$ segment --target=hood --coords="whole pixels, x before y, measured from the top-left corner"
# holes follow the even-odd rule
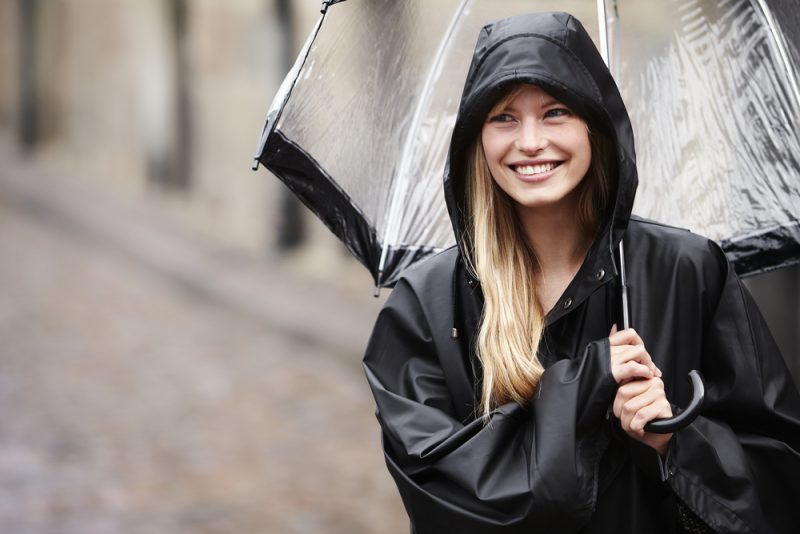
[[[520,83],[537,85],[568,106],[596,129],[608,136],[616,147],[616,176],[612,176],[609,206],[598,237],[587,257],[589,268],[617,274],[612,253],[627,228],[638,180],[635,162],[634,140],[630,121],[617,87],[599,52],[581,23],[569,13],[555,12],[522,15],[490,23],[481,30],[466,80],[453,133],[444,177],[445,197],[459,247],[463,249],[460,237],[463,233],[467,152],[471,143],[480,132],[486,115],[509,86]]]

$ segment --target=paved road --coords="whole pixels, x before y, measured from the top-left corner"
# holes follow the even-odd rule
[[[407,533],[407,522],[398,496],[383,464],[373,406],[357,356],[342,357],[342,346],[330,351],[312,335],[304,336],[269,321],[271,311],[239,309],[193,283],[132,257],[131,251],[70,222],[68,215],[53,216],[44,198],[22,197],[0,187],[0,503],[0,532],[29,533]],[[364,331],[351,334],[360,346]]]

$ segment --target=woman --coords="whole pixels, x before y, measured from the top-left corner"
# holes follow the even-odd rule
[[[758,311],[718,247],[706,238],[630,216],[637,179],[631,127],[617,88],[584,28],[567,13],[525,15],[489,24],[482,30],[468,75],[452,139],[444,188],[458,245],[409,270],[398,283],[377,321],[364,361],[382,429],[386,461],[408,511],[414,533],[564,532],[793,532],[800,517],[795,501],[800,489],[800,397]],[[707,391],[702,413],[692,424],[670,436],[644,432],[644,423],[673,414],[668,400],[684,406],[691,394],[685,377],[691,368],[703,371]],[[616,331],[621,309],[616,247],[624,238],[633,329]]]

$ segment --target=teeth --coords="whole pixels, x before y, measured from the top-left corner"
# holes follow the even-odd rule
[[[523,175],[533,175],[551,171],[559,164],[555,162],[550,162],[534,165],[526,165],[516,166],[515,169],[516,172]]]

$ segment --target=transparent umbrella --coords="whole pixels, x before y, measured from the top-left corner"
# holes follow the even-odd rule
[[[795,126],[800,118],[799,64],[800,20],[796,2],[790,0],[638,1],[614,1],[608,19],[612,68],[626,102],[636,135],[637,164],[640,180],[634,212],[659,221],[690,229],[718,241],[740,275],[746,276],[798,262],[800,254],[800,134]]]
[[[317,24],[275,98],[260,139],[253,168],[262,162],[317,214],[371,272],[377,288],[392,285],[403,268],[455,243],[443,196],[442,179],[452,125],[478,30],[486,21],[531,11],[566,10],[577,16],[591,32],[612,69],[625,100],[636,132],[640,186],[634,210],[642,215],[697,231],[719,241],[741,276],[800,262],[800,137],[794,126],[800,118],[800,95],[798,71],[800,24],[780,24],[788,16],[798,18],[788,0],[504,0],[403,0],[327,0]],[[648,424],[649,431],[669,432],[690,422],[702,402],[702,382],[693,370],[694,395],[689,408],[677,417]]]
[[[258,147],[254,169],[259,161],[286,183],[372,273],[376,287],[392,285],[403,269],[424,257],[455,244],[442,192],[443,171],[452,126],[478,31],[486,21],[535,10],[570,10],[590,28],[597,28],[596,4],[582,0],[565,1],[413,0],[350,0],[323,7],[323,14],[274,101]]]
[[[323,14],[273,102],[258,147],[254,168],[261,162],[289,186],[371,272],[377,287],[392,285],[403,268],[455,243],[441,188],[448,142],[478,29],[487,21],[529,11],[564,10],[577,15],[607,54],[630,113],[636,135],[640,185],[635,210],[638,214],[699,232],[720,242],[739,273],[746,276],[800,260],[800,160],[800,138],[794,126],[800,117],[797,65],[799,25],[781,25],[775,11],[793,12],[787,0],[595,0],[436,0],[350,0],[323,3]]]

